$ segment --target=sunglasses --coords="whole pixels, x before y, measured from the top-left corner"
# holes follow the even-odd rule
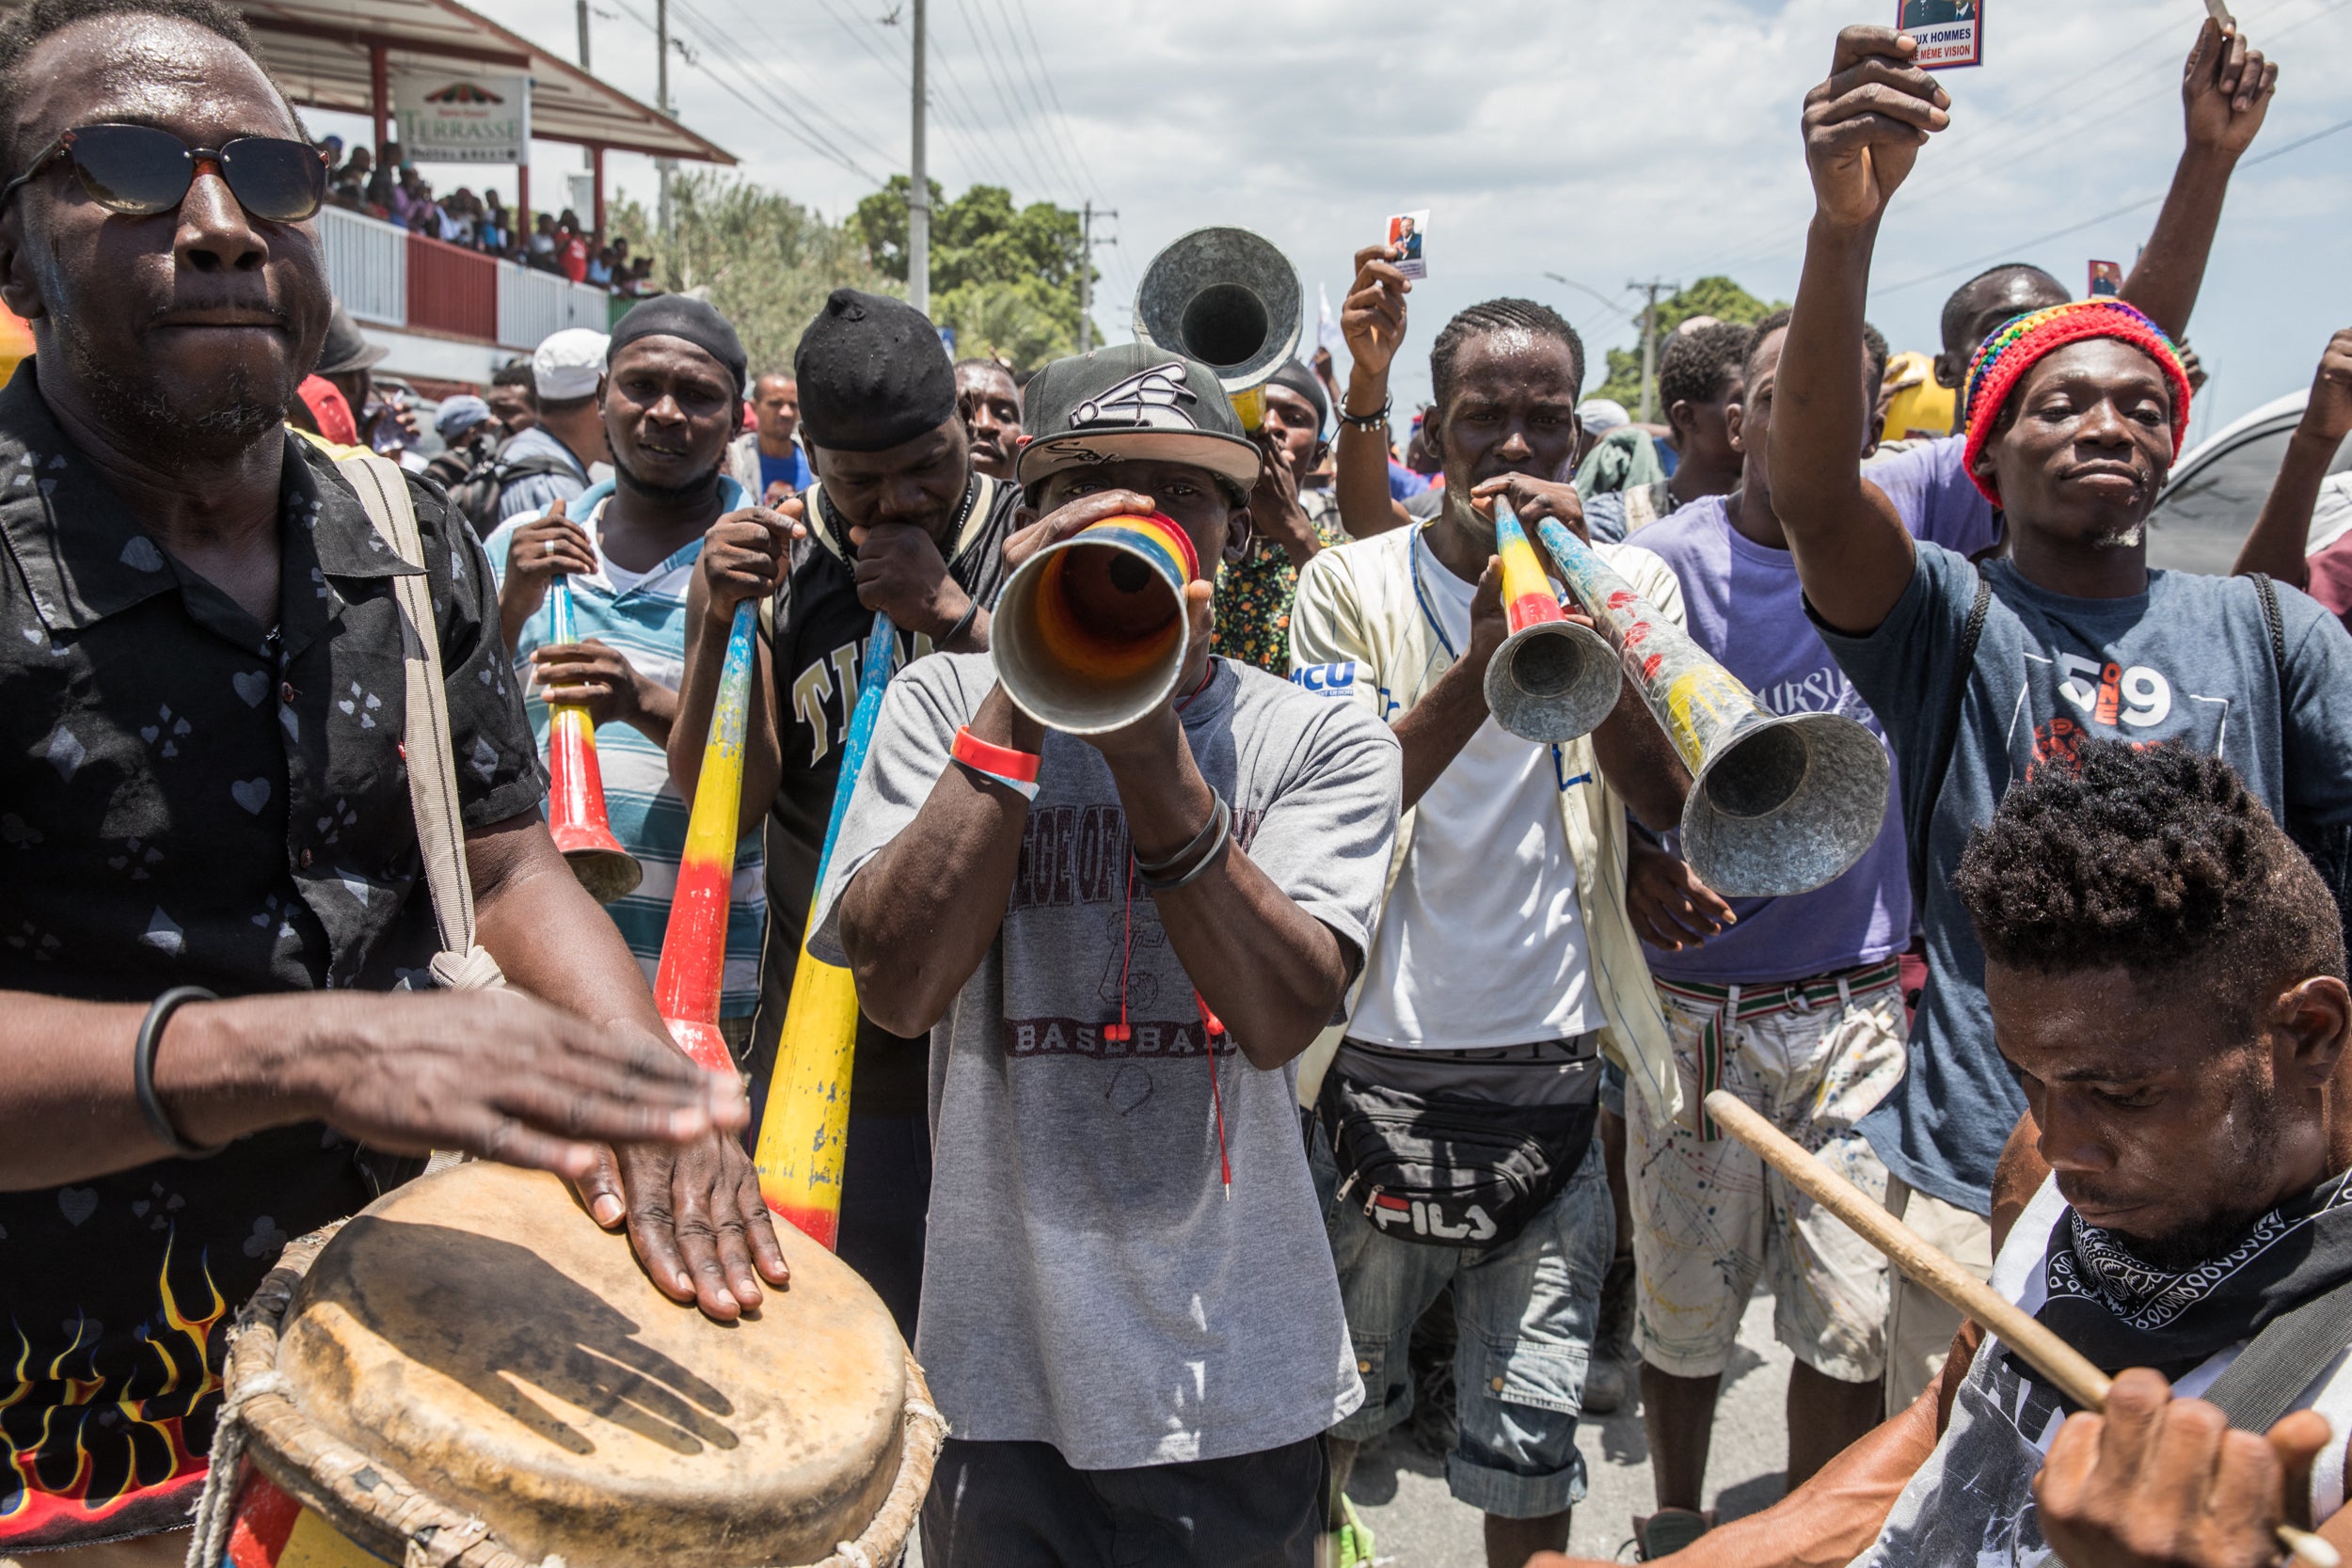
[[[0,211],[18,190],[61,158],[72,166],[88,198],[113,213],[145,217],[174,210],[182,203],[199,173],[217,172],[250,217],[278,224],[302,222],[318,213],[327,188],[325,154],[304,142],[266,136],[238,137],[216,149],[193,147],[170,132],[145,125],[103,124],[67,130],[39,153],[23,173],[0,189]]]

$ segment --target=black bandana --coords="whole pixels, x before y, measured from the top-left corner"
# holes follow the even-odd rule
[[[2106,1372],[2149,1366],[2172,1380],[2227,1347],[2252,1337],[2273,1319],[2352,1277],[2352,1171],[2328,1177],[2312,1191],[2267,1212],[2222,1256],[2181,1274],[2157,1270],[2134,1256],[2117,1236],[2085,1222],[2070,1207],[2064,1223],[2054,1228],[2043,1264],[2047,1298],[2036,1317]]]
[[[613,327],[607,349],[608,367],[623,347],[640,338],[658,335],[676,338],[701,348],[726,370],[734,379],[739,398],[746,385],[747,356],[735,328],[721,313],[706,302],[684,295],[667,294],[653,297],[630,309]]]

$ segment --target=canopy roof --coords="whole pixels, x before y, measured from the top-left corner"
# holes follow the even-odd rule
[[[532,79],[531,115],[532,137],[687,160],[734,165],[736,157],[689,128],[454,0],[233,0],[258,34],[273,73],[301,105],[363,114],[373,113],[371,46],[384,44],[391,69],[466,67],[529,73]]]

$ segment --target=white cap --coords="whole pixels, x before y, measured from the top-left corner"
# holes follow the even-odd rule
[[[1606,398],[1591,398],[1577,406],[1580,420],[1586,434],[1599,436],[1630,422],[1630,415],[1621,404]]]
[[[532,357],[533,379],[539,399],[564,403],[595,394],[605,368],[609,341],[608,334],[586,328],[569,328],[557,331],[541,341]]]

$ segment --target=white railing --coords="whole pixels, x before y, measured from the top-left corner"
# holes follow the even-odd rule
[[[611,317],[611,296],[607,290],[585,284],[571,284],[566,279],[565,325],[589,328],[600,332],[609,331]]]
[[[499,280],[499,341],[501,345],[526,351],[532,349],[548,335],[569,325],[569,297],[573,286],[560,275],[534,271],[501,262]]]
[[[390,326],[404,326],[406,322],[406,237],[403,229],[333,205],[320,210],[318,222],[325,261],[332,290],[356,319]]]

